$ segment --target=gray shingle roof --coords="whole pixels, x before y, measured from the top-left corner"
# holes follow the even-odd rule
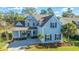
[[[44,16],[40,26],[43,26],[47,21],[48,23],[48,20],[53,16],[46,16],[45,18]]]
[[[14,26],[19,27],[25,27],[25,21],[14,21]],[[23,25],[16,25],[18,22],[22,24]]]
[[[31,16],[35,17],[36,21],[39,22],[40,26],[43,26],[52,16],[47,15],[43,15],[37,14],[39,15],[31,15]],[[19,27],[24,27],[25,26],[25,22],[24,21],[15,21],[14,24],[17,28],[19,26],[16,26],[16,23],[18,22],[23,23],[21,24],[24,25]],[[25,20],[28,20],[26,18],[28,18],[26,17],[30,15],[27,15],[26,14]]]

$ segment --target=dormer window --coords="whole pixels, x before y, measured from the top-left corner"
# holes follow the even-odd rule
[[[27,26],[29,26],[29,23],[27,23]]]
[[[33,23],[33,26],[35,26],[35,23]]]
[[[30,15],[31,16],[27,16],[27,19],[31,19],[34,18]]]

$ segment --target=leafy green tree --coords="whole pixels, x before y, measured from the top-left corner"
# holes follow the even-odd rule
[[[2,17],[2,12],[0,12],[0,20],[2,20],[3,16]]]
[[[68,17],[69,16],[67,12],[63,12],[62,16],[64,17]]]
[[[72,13],[72,12],[71,8],[68,8],[67,11],[68,13]]]
[[[7,20],[9,20],[9,18],[7,14],[4,14],[3,17],[3,21],[5,21],[3,25],[5,32],[6,38],[8,42],[9,38],[7,30],[8,30],[7,25],[8,24]]]
[[[40,14],[47,14],[47,11],[43,9],[42,9]]]
[[[40,33],[37,34],[39,35],[37,35],[39,39],[43,39],[44,37],[44,35]]]
[[[24,14],[36,14],[36,9],[32,7],[27,7],[23,9],[22,12]]]
[[[14,16],[14,20],[20,21],[24,20],[24,16],[23,16],[18,13],[17,12]]]
[[[77,30],[77,26],[76,25],[72,23],[68,23],[68,24],[63,25],[62,30],[63,35],[68,38],[69,41],[71,39],[68,37],[73,36],[76,34]]]
[[[8,30],[8,26],[10,26],[10,25],[14,19],[14,12],[12,11],[10,11],[6,14],[4,14],[2,19],[4,22],[3,26],[4,28],[7,41],[9,40]]]
[[[48,8],[47,11],[49,15],[54,15],[54,13],[52,9],[53,8]]]
[[[11,10],[8,13],[3,16],[6,17],[4,18],[5,21],[9,23],[12,23],[12,21],[14,20],[14,11]],[[5,18],[7,18],[5,19]]]
[[[67,11],[63,12],[62,15],[64,17],[72,17],[76,15],[72,12],[71,8],[68,8]]]

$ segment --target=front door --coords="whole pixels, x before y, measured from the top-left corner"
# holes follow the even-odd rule
[[[30,38],[31,36],[31,31],[27,31],[27,38]]]
[[[33,30],[33,36],[37,36],[37,30]]]

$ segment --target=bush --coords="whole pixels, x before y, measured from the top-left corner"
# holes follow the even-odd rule
[[[79,35],[73,35],[75,36],[70,36],[70,39],[77,40],[79,41]]]
[[[8,33],[10,39],[12,39],[12,33]]]
[[[2,38],[6,37],[5,33],[4,31],[1,35]]]

